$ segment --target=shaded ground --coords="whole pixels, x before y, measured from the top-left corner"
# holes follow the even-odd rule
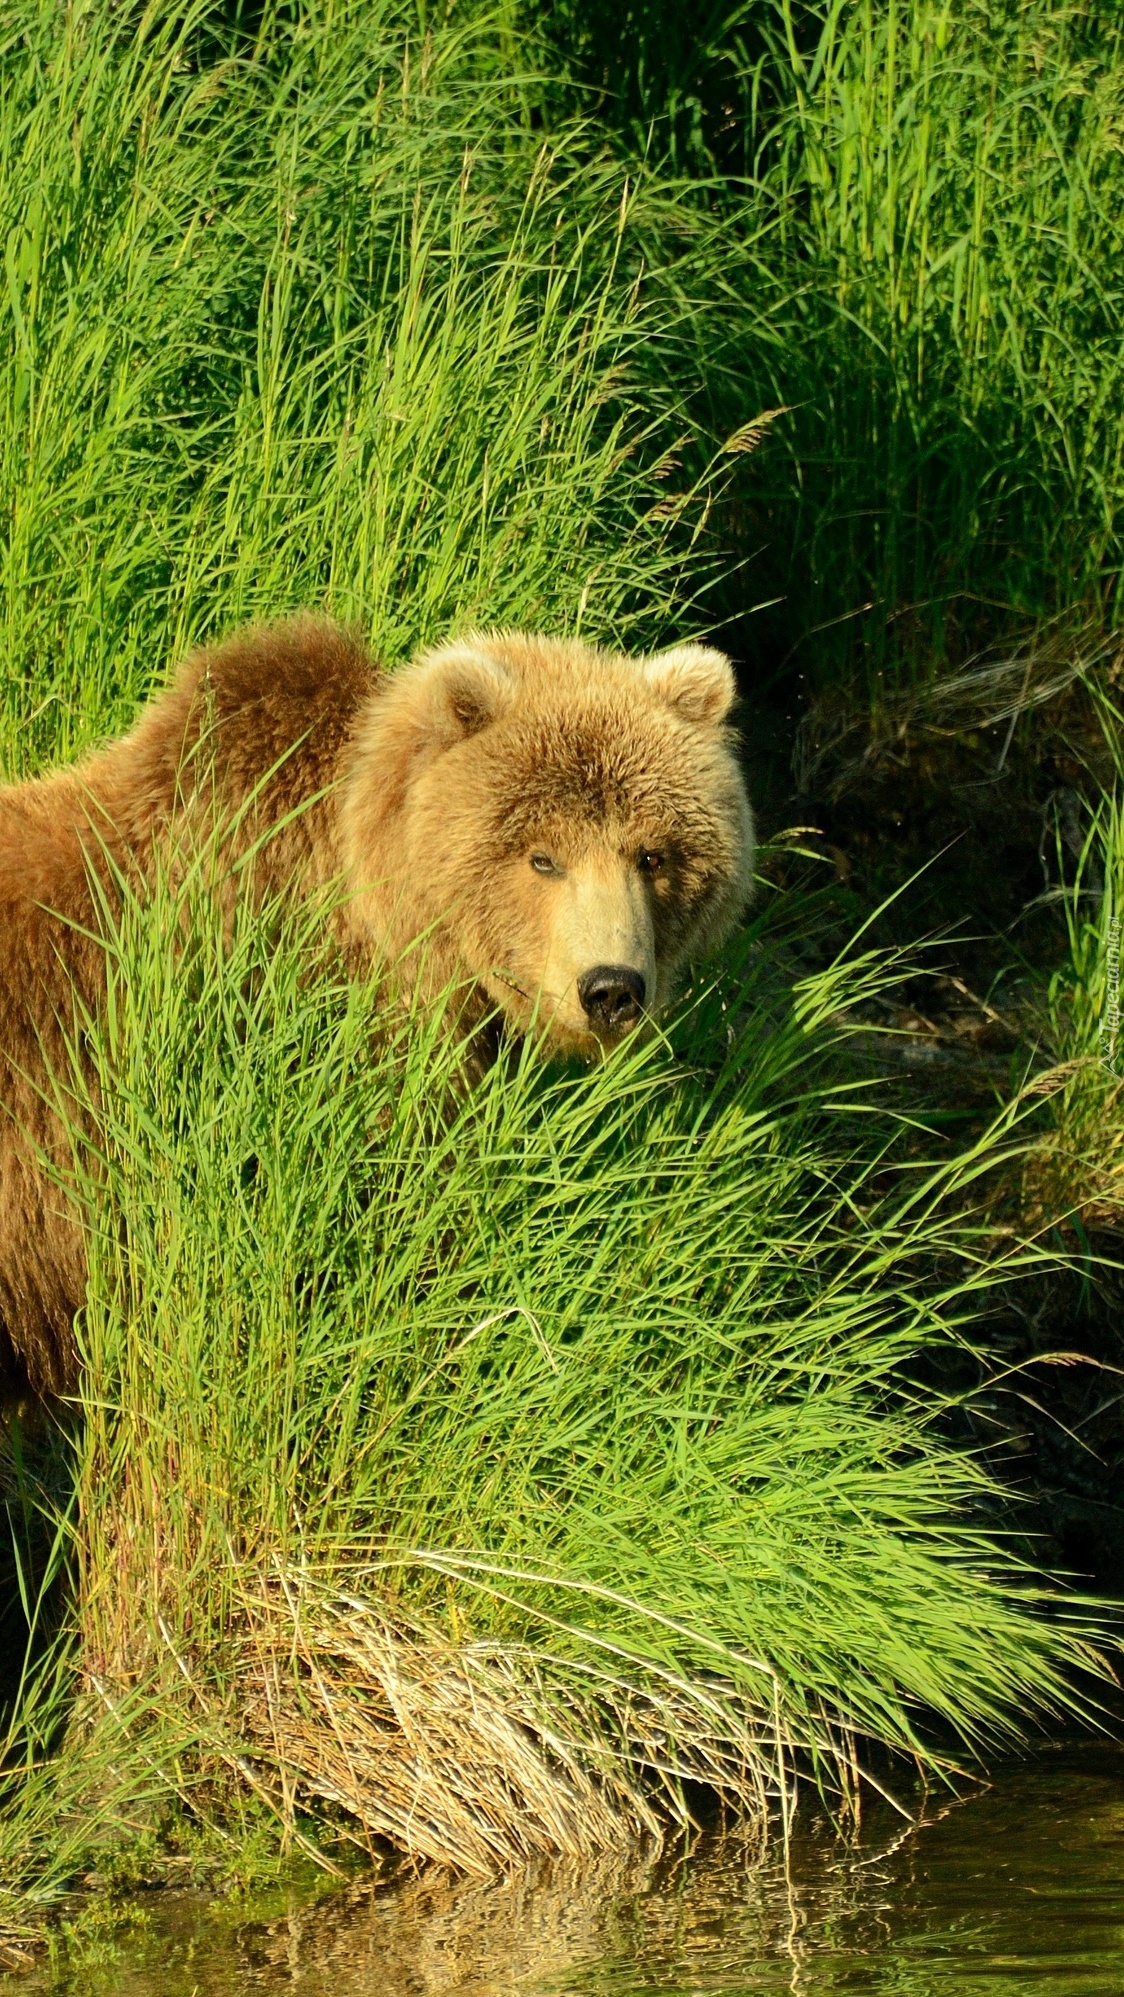
[[[963,1141],[1010,1091],[1053,1058],[1045,1037],[1045,987],[1066,952],[1066,930],[1056,891],[1082,849],[1085,810],[1112,781],[1112,764],[1095,711],[1082,686],[1064,683],[1025,713],[992,719],[981,696],[997,689],[967,687],[959,714],[952,700],[935,713],[917,696],[873,718],[839,702],[802,707],[798,696],[745,703],[746,752],[764,840],[800,827],[792,842],[817,860],[774,850],[764,869],[780,885],[831,882],[830,911],[806,944],[810,962],[821,960],[871,917],[870,940],[907,951],[919,969],[871,1011],[867,1057],[914,1113],[921,1107],[956,1141]],[[1013,1368],[1058,1351],[1085,1354],[1085,1363],[1032,1365],[998,1393],[979,1395],[968,1438],[988,1445],[1009,1484],[1033,1500],[1022,1521],[1037,1536],[1036,1557],[1124,1594],[1124,1270],[1124,1239],[1105,1234],[1080,1242],[1071,1231],[1067,1245],[1088,1248],[1090,1274],[1025,1286],[1008,1295],[987,1336]]]

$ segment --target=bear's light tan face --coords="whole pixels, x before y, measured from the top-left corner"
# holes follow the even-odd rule
[[[504,859],[491,905],[498,943],[501,924],[507,950],[479,980],[515,1024],[543,1029],[559,1051],[591,1052],[614,1043],[661,1010],[661,995],[652,871],[663,857],[651,849],[637,848],[625,827],[554,826],[543,830],[537,843]]]
[[[648,849],[640,854],[622,847],[622,840],[604,836],[585,842],[556,842],[553,851],[534,851],[529,861],[537,883],[541,968],[539,998],[544,1024],[555,1037],[583,1042],[591,1030],[603,1043],[619,1039],[657,1008],[658,970],[649,868],[660,865],[662,857]]]
[[[398,675],[374,701],[360,739],[343,815],[350,869],[364,887],[381,865],[384,877],[360,896],[370,928],[402,946],[425,931],[429,983],[468,976],[520,1030],[541,1029],[556,1051],[594,1056],[662,1012],[686,963],[714,945],[738,918],[749,896],[753,822],[725,720],[735,691],[729,663],[707,647],[687,646],[643,660],[599,652],[578,643],[498,633],[432,652]]]

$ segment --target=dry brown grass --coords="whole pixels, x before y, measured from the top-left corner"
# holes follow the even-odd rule
[[[787,1751],[767,1710],[751,1715],[726,1686],[687,1682],[633,1683],[607,1669],[599,1680],[575,1668],[569,1688],[560,1688],[565,1664],[524,1644],[461,1641],[390,1611],[374,1596],[290,1570],[246,1588],[237,1680],[237,1720],[244,1751],[264,1773],[288,1822],[312,1798],[341,1810],[351,1836],[473,1875],[486,1876],[544,1853],[584,1861],[625,1848],[660,1843],[667,1828],[691,1821],[683,1783],[703,1783],[744,1819],[763,1825]]]
[[[1117,634],[1105,637],[1098,628],[1062,620],[1041,630],[1007,655],[986,654],[969,660],[958,670],[880,689],[876,703],[864,708],[847,688],[834,688],[816,697],[798,729],[792,762],[798,790],[836,801],[875,774],[906,768],[921,745],[976,734],[993,735],[996,750],[995,775],[1002,774],[1020,721],[1032,713],[1058,704],[1080,687],[1113,691],[1118,687],[1124,666]],[[1081,726],[1094,752],[1101,732],[1085,719]],[[1109,780],[1110,758],[1103,754],[1102,778]]]

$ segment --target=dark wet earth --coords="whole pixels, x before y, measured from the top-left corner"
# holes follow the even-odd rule
[[[86,1962],[58,1981],[46,1969],[4,1987],[28,1993],[67,1990],[92,1997],[213,1997],[296,1991],[303,1997],[426,1997],[428,1993],[582,1993],[584,1997],[697,1997],[733,1993],[878,1993],[878,1997],[1124,1997],[1124,1745],[1087,1743],[1051,1750],[999,1774],[991,1787],[903,1838],[887,1811],[849,1846],[809,1827],[794,1841],[787,1870],[779,1854],[762,1862],[732,1837],[703,1839],[690,1856],[571,1872],[559,1866],[480,1887],[412,1879],[249,1908],[176,1891],[143,1896],[147,1924],[114,1960]]]

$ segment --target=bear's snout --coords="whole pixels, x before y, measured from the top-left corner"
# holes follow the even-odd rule
[[[594,1030],[598,1035],[612,1038],[619,1037],[636,1025],[640,1018],[646,994],[645,980],[638,972],[624,965],[597,965],[578,978],[578,991],[582,1006]]]

